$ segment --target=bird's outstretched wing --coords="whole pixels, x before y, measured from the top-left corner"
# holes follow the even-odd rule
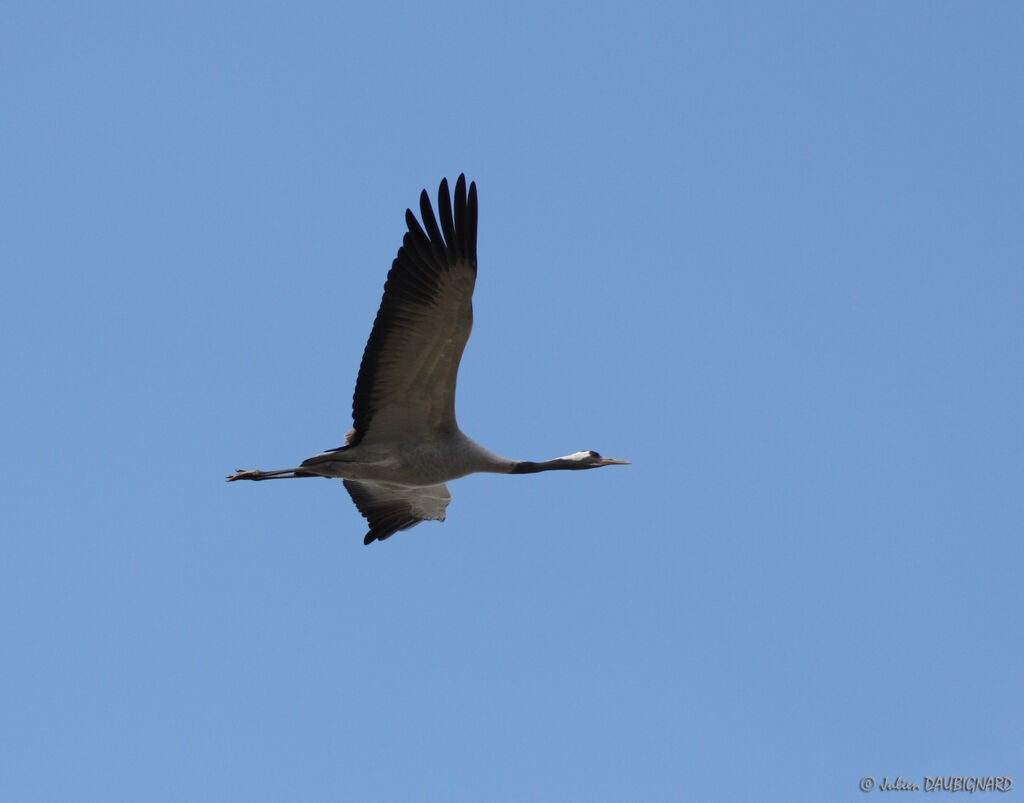
[[[360,443],[449,433],[456,430],[454,402],[458,366],[472,327],[472,296],[476,275],[477,195],[474,183],[467,191],[465,177],[461,174],[456,184],[453,206],[446,179],[441,182],[438,195],[439,226],[425,190],[420,197],[421,226],[410,209],[405,213],[408,230],[387,278],[382,301],[364,352],[353,399],[354,432],[346,442],[347,448]]]
[[[384,540],[400,530],[406,530],[425,520],[444,520],[446,507],[452,498],[445,484],[413,488],[362,480],[344,480],[344,484],[357,508],[368,522],[371,530],[364,536],[364,544],[369,544],[375,540]]]

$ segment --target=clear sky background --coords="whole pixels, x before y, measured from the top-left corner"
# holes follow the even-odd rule
[[[768,4],[12,3],[0,21],[3,445],[0,562],[0,795],[6,801],[359,800],[871,800],[856,789],[861,776],[1011,775],[1024,795],[1024,546],[1024,237],[1024,11],[1016,2],[772,3]],[[480,188],[476,325],[460,373],[458,416],[464,431],[503,455],[540,460],[586,448],[633,461],[631,468],[457,480],[447,518],[364,548],[364,524],[338,481],[224,484],[233,469],[284,467],[340,442],[350,423],[351,391],[383,283],[420,189],[465,172]]]

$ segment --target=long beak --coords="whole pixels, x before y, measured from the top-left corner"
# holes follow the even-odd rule
[[[630,461],[620,460],[610,458],[606,458],[602,457],[599,461],[599,466],[616,465],[631,465]]]

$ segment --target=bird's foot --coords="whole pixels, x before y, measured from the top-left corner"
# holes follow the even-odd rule
[[[230,482],[242,479],[257,480],[261,479],[263,472],[258,470],[239,470],[235,473],[226,477],[226,481]]]

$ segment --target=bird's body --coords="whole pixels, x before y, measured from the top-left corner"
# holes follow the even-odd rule
[[[387,482],[409,486],[433,485],[460,478],[473,473],[509,473],[517,462],[494,454],[457,430],[452,433],[421,440],[404,439],[376,444],[363,442],[347,449],[325,452],[303,462],[301,468],[321,476]]]
[[[474,473],[530,473],[559,469],[585,469],[625,463],[587,451],[540,463],[518,461],[496,455],[463,434],[456,424],[454,402],[458,366],[472,327],[472,296],[476,275],[477,195],[472,183],[467,194],[464,176],[459,177],[452,205],[446,179],[440,185],[438,201],[439,226],[425,191],[419,199],[423,228],[409,209],[406,214],[408,230],[387,278],[381,305],[363,356],[353,399],[354,428],[347,433],[344,446],[311,457],[295,468],[272,471],[240,471],[228,477],[228,481],[317,476],[342,479],[353,500],[371,526],[363,542],[382,540],[423,520],[443,520],[450,495],[444,483]]]

